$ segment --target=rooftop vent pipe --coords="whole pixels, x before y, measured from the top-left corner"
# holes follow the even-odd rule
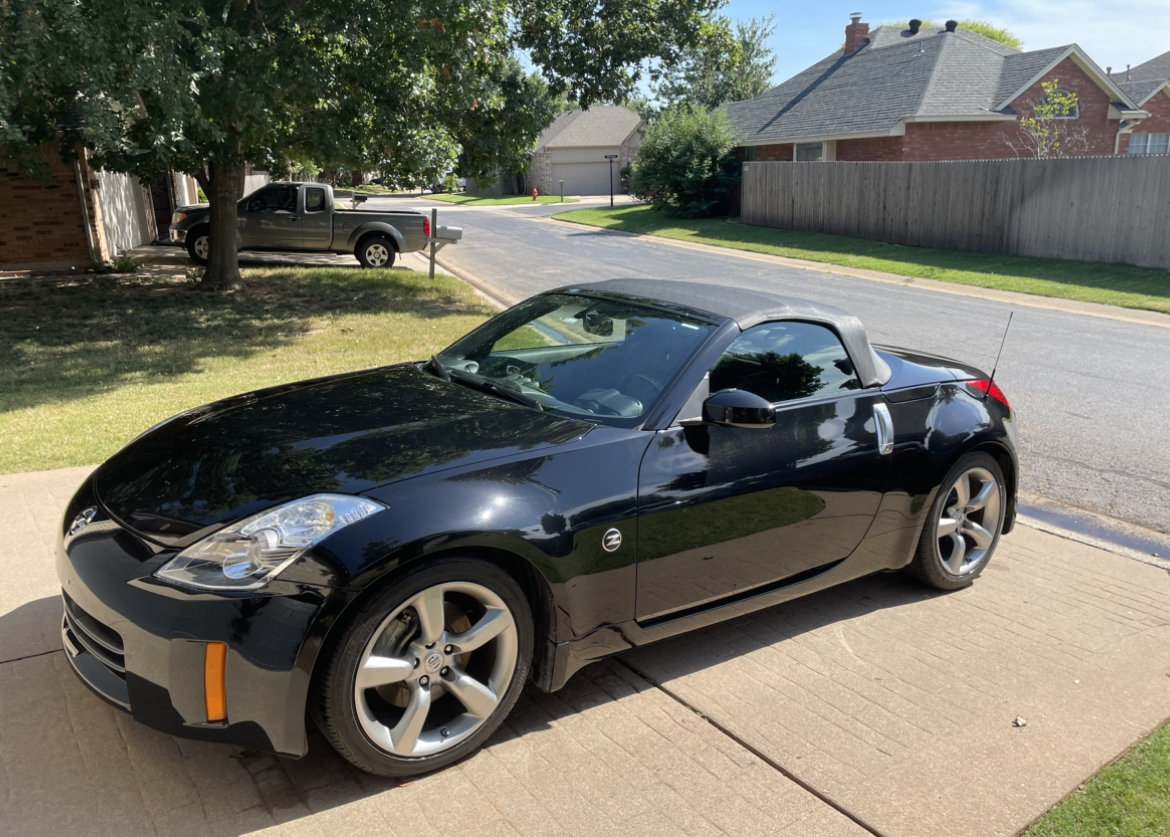
[[[958,21],[952,19],[945,22],[945,31],[948,32],[953,33],[957,30],[958,26]]]
[[[922,21],[918,19],[913,19],[909,21],[909,31],[911,35],[917,35],[922,25]]]

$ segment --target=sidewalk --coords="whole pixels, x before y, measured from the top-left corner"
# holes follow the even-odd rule
[[[171,738],[144,728],[96,698],[73,676],[59,648],[60,605],[51,556],[61,509],[87,468],[0,477],[0,566],[6,579],[0,600],[0,833],[57,835],[68,829],[89,834],[273,834],[447,834],[454,827],[471,834],[662,835],[1011,835],[1170,715],[1170,572],[1021,526],[1005,540],[985,575],[972,587],[946,596],[927,591],[897,574],[877,576],[662,642],[586,668],[554,696],[529,691],[489,748],[460,765],[403,786],[355,772],[314,733],[309,757],[296,761]]]

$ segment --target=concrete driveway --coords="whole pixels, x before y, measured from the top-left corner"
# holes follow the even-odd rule
[[[88,470],[84,468],[0,477],[0,690],[0,833],[16,835],[239,835],[258,831],[276,835],[699,835],[1006,835],[1015,833],[1170,714],[1170,571],[1022,527],[1004,541],[992,565],[975,586],[947,596],[928,591],[897,574],[873,577],[660,643],[587,668],[554,696],[529,691],[489,747],[461,765],[404,785],[367,776],[348,766],[314,733],[309,757],[296,762],[228,747],[178,740],[142,727],[91,694],[73,675],[59,647],[60,606],[51,553],[62,507]]]

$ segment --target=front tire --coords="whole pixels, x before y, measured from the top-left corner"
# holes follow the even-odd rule
[[[395,245],[388,239],[381,236],[372,236],[359,243],[355,251],[355,255],[364,268],[389,268],[393,266],[396,254]]]
[[[923,530],[918,549],[908,569],[921,581],[933,588],[950,591],[966,587],[980,575],[991,559],[1002,532],[1007,504],[1007,494],[1002,470],[995,458],[986,453],[974,452],[962,456],[948,473],[938,492]]]
[[[406,777],[442,768],[475,752],[499,726],[515,704],[528,676],[534,640],[533,622],[527,600],[515,580],[496,565],[479,559],[449,558],[417,568],[373,596],[354,615],[327,655],[314,692],[314,715],[318,726],[342,756],[365,771],[385,776]]]
[[[199,265],[207,266],[210,248],[209,228],[203,227],[192,230],[188,235],[186,241],[186,247],[189,257]]]

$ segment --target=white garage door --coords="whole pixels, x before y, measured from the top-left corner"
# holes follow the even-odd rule
[[[553,165],[553,184],[554,192],[559,189],[559,181],[564,180],[564,195],[608,195],[610,191],[609,178],[609,164],[605,162],[600,163],[561,163]],[[617,174],[615,166],[614,176],[616,182]]]

